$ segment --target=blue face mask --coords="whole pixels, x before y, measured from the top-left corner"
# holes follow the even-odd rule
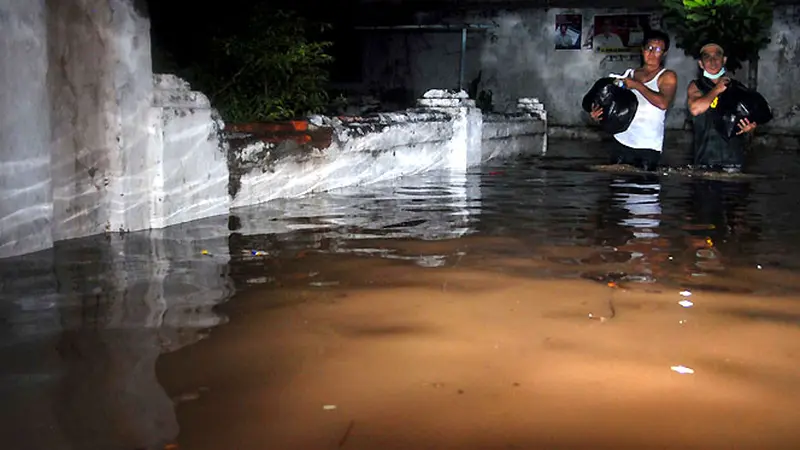
[[[724,67],[718,72],[718,73],[713,75],[711,74],[705,70],[703,70],[703,76],[712,80],[717,79],[724,75],[726,71]]]

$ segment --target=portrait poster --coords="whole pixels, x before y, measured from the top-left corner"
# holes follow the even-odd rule
[[[611,15],[595,15],[592,30],[592,47],[596,52],[609,53],[636,53],[640,51],[645,29],[650,28],[650,14],[615,14]]]
[[[559,14],[555,16],[555,25],[554,44],[556,50],[573,50],[581,48],[582,18],[582,14]]]

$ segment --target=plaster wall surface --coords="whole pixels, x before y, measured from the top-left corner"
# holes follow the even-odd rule
[[[486,161],[516,156],[522,154],[532,154],[531,149],[540,149],[542,154],[546,152],[547,129],[546,122],[538,120],[531,120],[524,117],[510,117],[491,115],[484,117],[482,135],[482,159]]]
[[[227,155],[220,131],[222,124],[203,94],[192,91],[184,82],[170,77],[152,78],[149,21],[137,0],[36,0],[28,2],[1,1],[0,11],[0,56],[4,60],[0,72],[0,175],[0,258],[51,248],[54,242],[109,232],[147,230],[228,212],[230,200],[227,194]]]
[[[150,115],[152,88],[150,58],[149,24],[146,18],[141,17],[130,0],[85,0],[70,2],[48,0],[46,14],[48,55],[47,83],[51,105],[51,172],[53,188],[53,240],[69,239],[119,229],[136,230],[149,228],[151,210],[146,193],[150,182],[147,169],[153,162],[153,152],[149,145]]]
[[[797,89],[797,82],[800,78],[800,5],[784,5],[776,8],[774,16],[770,44],[760,52],[758,89],[770,103],[775,117],[768,125],[775,134],[800,134],[800,89]]]
[[[456,156],[444,150],[454,137],[453,118],[446,114],[411,114],[379,118],[378,122],[367,127],[345,125],[335,119],[324,124],[334,128],[334,141],[330,147],[323,149],[303,149],[281,148],[260,143],[256,143],[233,154],[233,172],[240,172],[240,190],[234,195],[232,207],[236,208],[266,202],[277,198],[298,197],[311,193],[378,182],[428,170],[451,167]]]
[[[540,103],[535,114],[519,112],[515,115],[497,115],[492,118],[489,131],[485,128],[483,115],[464,91],[429,90],[418,101],[418,107],[401,112],[379,114],[371,118],[347,121],[337,118],[316,117],[310,126],[325,126],[333,129],[332,145],[322,149],[294,144],[290,141],[279,145],[256,142],[230,151],[230,161],[232,208],[240,208],[282,198],[297,198],[308,194],[373,184],[430,171],[444,171],[462,173],[491,159],[517,156],[521,154],[542,155],[546,147],[546,116]]]
[[[52,245],[51,224],[53,220],[51,179],[50,174],[50,103],[47,87],[47,50],[44,0],[33,0],[25,2],[14,0],[0,0],[0,99],[0,257],[48,248]]]
[[[147,189],[154,211],[150,225],[154,229],[207,217],[227,214],[231,203],[228,191],[229,174],[227,156],[228,147],[222,134],[223,122],[205,95],[197,91],[192,91],[188,83],[173,75],[154,75],[154,91],[153,112],[157,117],[155,143],[150,146],[156,150],[154,165],[154,184]]]

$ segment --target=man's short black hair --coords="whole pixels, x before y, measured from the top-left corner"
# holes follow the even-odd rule
[[[665,45],[664,52],[668,51],[670,47],[670,39],[668,34],[660,30],[647,30],[644,34],[644,38],[642,42],[643,47],[647,45],[650,41],[655,40],[659,40],[663,41]]]

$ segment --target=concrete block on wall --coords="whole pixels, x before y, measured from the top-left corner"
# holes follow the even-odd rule
[[[465,170],[469,167],[479,165],[481,161],[481,148],[483,121],[482,112],[476,106],[475,101],[469,98],[466,92],[462,90],[456,91],[441,89],[433,89],[428,91],[418,100],[417,104],[422,107],[434,110],[441,110],[453,116],[453,137],[448,144],[449,160],[449,169]]]
[[[153,211],[150,225],[153,229],[213,216],[227,214],[232,203],[228,192],[229,172],[226,140],[222,133],[224,125],[218,113],[212,108],[206,96],[191,89],[187,83],[175,76],[158,74],[154,76],[154,103],[159,119],[157,129],[161,146],[152,148],[157,154],[155,179],[151,192]]]

